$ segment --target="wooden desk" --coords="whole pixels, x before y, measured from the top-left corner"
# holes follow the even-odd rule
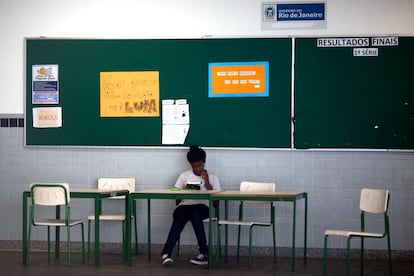
[[[211,223],[211,219],[213,215],[212,201],[210,199],[212,194],[217,193],[217,191],[211,190],[180,190],[176,191],[171,189],[147,189],[145,190],[137,191],[130,194],[130,200],[143,199],[147,199],[147,213],[148,225],[147,223],[148,231],[148,242],[147,240],[148,259],[152,258],[151,257],[151,199],[184,199],[205,200],[209,200],[209,221],[208,242],[209,252],[208,256],[209,262],[209,268],[212,263],[212,238]]]
[[[293,202],[293,217],[292,240],[292,271],[296,270],[295,269],[295,245],[296,223],[296,204],[297,200],[301,199],[305,199],[304,212],[304,263],[306,266],[307,258],[307,201],[307,192],[276,192],[272,193],[244,192],[236,190],[238,191],[224,191],[215,193],[211,195],[210,200],[225,200],[225,218],[228,219],[228,200],[241,200],[264,201],[272,201]],[[225,254],[227,257],[227,247],[228,243],[227,236],[227,228],[226,226],[225,243]]]
[[[131,211],[129,195],[130,195],[128,190],[110,190],[88,189],[70,189],[70,198],[83,198],[94,199],[94,211],[95,217],[97,219],[101,213],[102,199],[115,196],[125,196],[125,217],[127,218],[131,217]],[[23,259],[23,264],[28,264],[28,225],[28,209],[27,200],[31,195],[30,191],[25,191],[23,194],[23,221],[22,225],[23,243],[22,255]],[[131,245],[130,241],[131,231],[131,220],[126,218],[126,236],[127,238],[123,247],[124,249],[124,255],[130,264],[131,256]],[[100,223],[98,218],[95,223],[95,267],[100,265],[100,233],[99,229]],[[59,227],[56,227],[56,234],[55,257],[59,259]],[[56,213],[57,219],[60,215],[60,208],[57,207]]]

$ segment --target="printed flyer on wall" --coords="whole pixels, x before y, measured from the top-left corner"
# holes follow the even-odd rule
[[[162,101],[162,144],[184,144],[186,138],[188,134],[190,127],[190,118],[189,105],[186,99],[178,99],[176,100],[170,99]]]
[[[32,104],[59,104],[59,93],[58,70],[58,65],[32,65]]]

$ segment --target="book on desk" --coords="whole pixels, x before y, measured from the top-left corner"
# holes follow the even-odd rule
[[[187,181],[185,188],[185,189],[194,190],[201,190],[201,188],[202,182],[200,181]]]

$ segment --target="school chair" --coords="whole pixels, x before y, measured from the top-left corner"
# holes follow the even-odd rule
[[[31,191],[32,203],[30,207],[30,218],[28,238],[28,255],[30,251],[31,230],[33,226],[46,226],[48,238],[47,244],[48,250],[48,262],[50,262],[50,227],[66,227],[67,232],[68,265],[71,266],[71,239],[70,228],[76,225],[81,225],[82,247],[82,259],[84,264],[85,262],[84,233],[84,228],[83,221],[78,219],[72,219],[70,209],[70,198],[69,185],[66,183],[35,183],[31,185]],[[64,206],[64,218],[60,219],[55,218],[48,218],[46,209],[54,208],[52,214],[56,215],[56,207]]]
[[[361,190],[360,197],[360,231],[342,230],[325,230],[324,247],[324,259],[323,263],[324,267],[324,275],[327,275],[327,252],[328,236],[341,236],[347,238],[347,275],[350,276],[350,249],[351,239],[358,236],[361,240],[360,263],[360,274],[363,275],[364,245],[364,238],[374,238],[376,239],[387,238],[389,270],[389,275],[392,275],[392,261],[390,239],[390,231],[388,211],[389,199],[390,195],[388,190],[370,189],[365,188]],[[366,214],[371,214],[370,217],[376,214],[383,215],[384,225],[382,231],[384,232],[372,232],[370,228],[368,232],[366,222]]]
[[[98,178],[98,189],[107,190],[117,190],[121,189],[124,190],[128,190],[130,193],[135,192],[135,178]],[[125,215],[123,211],[121,214],[117,213],[114,214],[104,213],[99,216],[99,221],[122,221],[122,229],[123,245],[126,238],[125,235],[126,231],[125,230]],[[137,223],[136,202],[132,200],[131,209],[131,218],[134,224],[135,244],[135,252],[138,256],[138,238]],[[88,258],[90,255],[90,244],[91,226],[91,222],[96,220],[94,214],[88,216],[88,252]],[[117,196],[115,197],[109,197],[108,200],[124,200],[126,196]]]
[[[272,201],[240,201],[239,206],[238,220],[218,220],[217,248],[217,261],[220,255],[221,235],[221,225],[231,225],[239,227],[238,228],[237,257],[237,261],[239,261],[240,251],[240,245],[241,227],[248,227],[249,231],[248,261],[248,265],[250,268],[252,261],[252,250],[253,230],[256,226],[261,227],[272,227],[273,249],[273,259],[276,264],[276,249],[275,226],[275,209],[274,205]],[[250,221],[244,220],[244,215],[245,211],[248,207],[252,207],[257,204],[261,204],[261,205],[269,207],[269,219],[265,221]],[[240,185],[240,191],[257,192],[275,192],[275,183],[251,182],[243,181]]]

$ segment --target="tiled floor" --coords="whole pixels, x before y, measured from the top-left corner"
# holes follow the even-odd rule
[[[302,259],[297,259],[295,272],[291,272],[291,260],[288,258],[279,258],[276,265],[272,264],[272,259],[267,257],[254,257],[252,267],[248,268],[246,259],[242,259],[238,265],[234,257],[230,257],[227,263],[222,262],[209,269],[193,265],[188,262],[189,256],[180,256],[171,267],[165,267],[161,266],[159,256],[154,256],[149,261],[146,255],[133,256],[132,266],[128,266],[126,262],[121,259],[120,255],[116,254],[105,254],[101,256],[101,266],[97,268],[93,264],[93,258],[87,261],[87,264],[82,264],[80,254],[76,253],[72,254],[72,266],[68,268],[66,256],[64,253],[59,260],[52,259],[50,264],[47,263],[46,254],[33,252],[30,259],[30,264],[26,266],[22,265],[22,257],[21,252],[8,252],[2,251],[0,254],[1,275],[6,276],[11,275],[15,276],[20,275],[38,275],[49,276],[53,275],[64,276],[68,275],[73,276],[78,276],[97,275],[101,276],[112,275],[144,275],[148,276],[176,275],[180,276],[193,275],[224,275],[228,276],[259,275],[277,275],[281,276],[288,275],[296,275],[300,276],[305,275],[322,275],[323,267],[323,263],[321,259],[309,259],[308,264],[304,267]],[[386,261],[365,261],[365,276],[388,275],[388,267]],[[394,261],[394,275],[414,275],[414,263],[408,262]],[[345,275],[346,261],[333,260],[329,260],[328,267],[328,275],[340,276]],[[352,263],[352,275],[359,275],[359,263],[356,261]]]

